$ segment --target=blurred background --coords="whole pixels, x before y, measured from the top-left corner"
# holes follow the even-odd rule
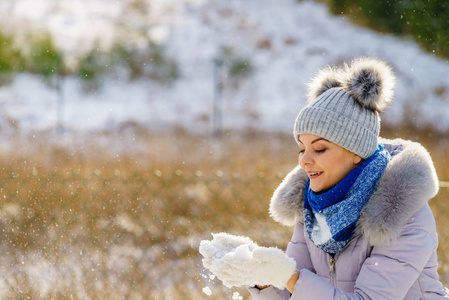
[[[201,239],[211,239],[211,233],[224,231],[250,237],[260,245],[286,248],[293,228],[282,227],[268,216],[268,207],[272,192],[297,162],[297,150],[291,132],[297,112],[305,105],[306,84],[319,68],[348,61],[361,56],[374,56],[387,61],[394,69],[397,79],[394,101],[382,116],[381,136],[388,138],[400,137],[420,142],[428,149],[434,161],[440,180],[440,193],[430,202],[439,230],[439,273],[444,284],[449,285],[449,222],[445,216],[449,210],[449,18],[449,4],[444,0],[385,1],[369,0],[225,0],[0,0],[0,198],[0,299],[252,299],[245,289],[227,289],[202,266],[198,246]]]

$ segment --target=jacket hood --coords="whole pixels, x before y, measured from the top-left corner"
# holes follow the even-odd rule
[[[375,246],[387,245],[396,239],[411,216],[437,194],[439,188],[439,184],[436,172],[430,156],[426,149],[418,143],[399,139],[391,140],[379,139],[380,143],[384,144],[386,150],[390,152],[393,158],[388,164],[379,182],[376,190],[362,211],[355,231],[362,234],[369,244]],[[269,208],[271,217],[276,221],[286,226],[292,226],[297,222],[303,223],[303,194],[308,174],[298,165],[285,178],[273,194]]]

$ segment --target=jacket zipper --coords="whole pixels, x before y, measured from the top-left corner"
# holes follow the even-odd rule
[[[330,260],[329,269],[329,275],[331,283],[334,287],[336,287],[335,280],[335,258],[331,256]]]

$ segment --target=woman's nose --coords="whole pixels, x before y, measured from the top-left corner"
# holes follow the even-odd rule
[[[301,166],[305,166],[307,164],[311,164],[313,161],[311,157],[310,156],[308,151],[303,151],[299,156],[298,161],[299,159],[299,163]]]

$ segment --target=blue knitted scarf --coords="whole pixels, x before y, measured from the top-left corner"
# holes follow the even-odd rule
[[[309,188],[310,180],[307,181],[304,194],[304,222],[306,230],[311,241],[318,247],[327,253],[333,255],[342,251],[351,238],[363,208],[374,192],[378,181],[391,158],[390,154],[379,144],[375,153],[369,158],[350,172],[344,179],[330,189],[324,192],[315,193]]]

